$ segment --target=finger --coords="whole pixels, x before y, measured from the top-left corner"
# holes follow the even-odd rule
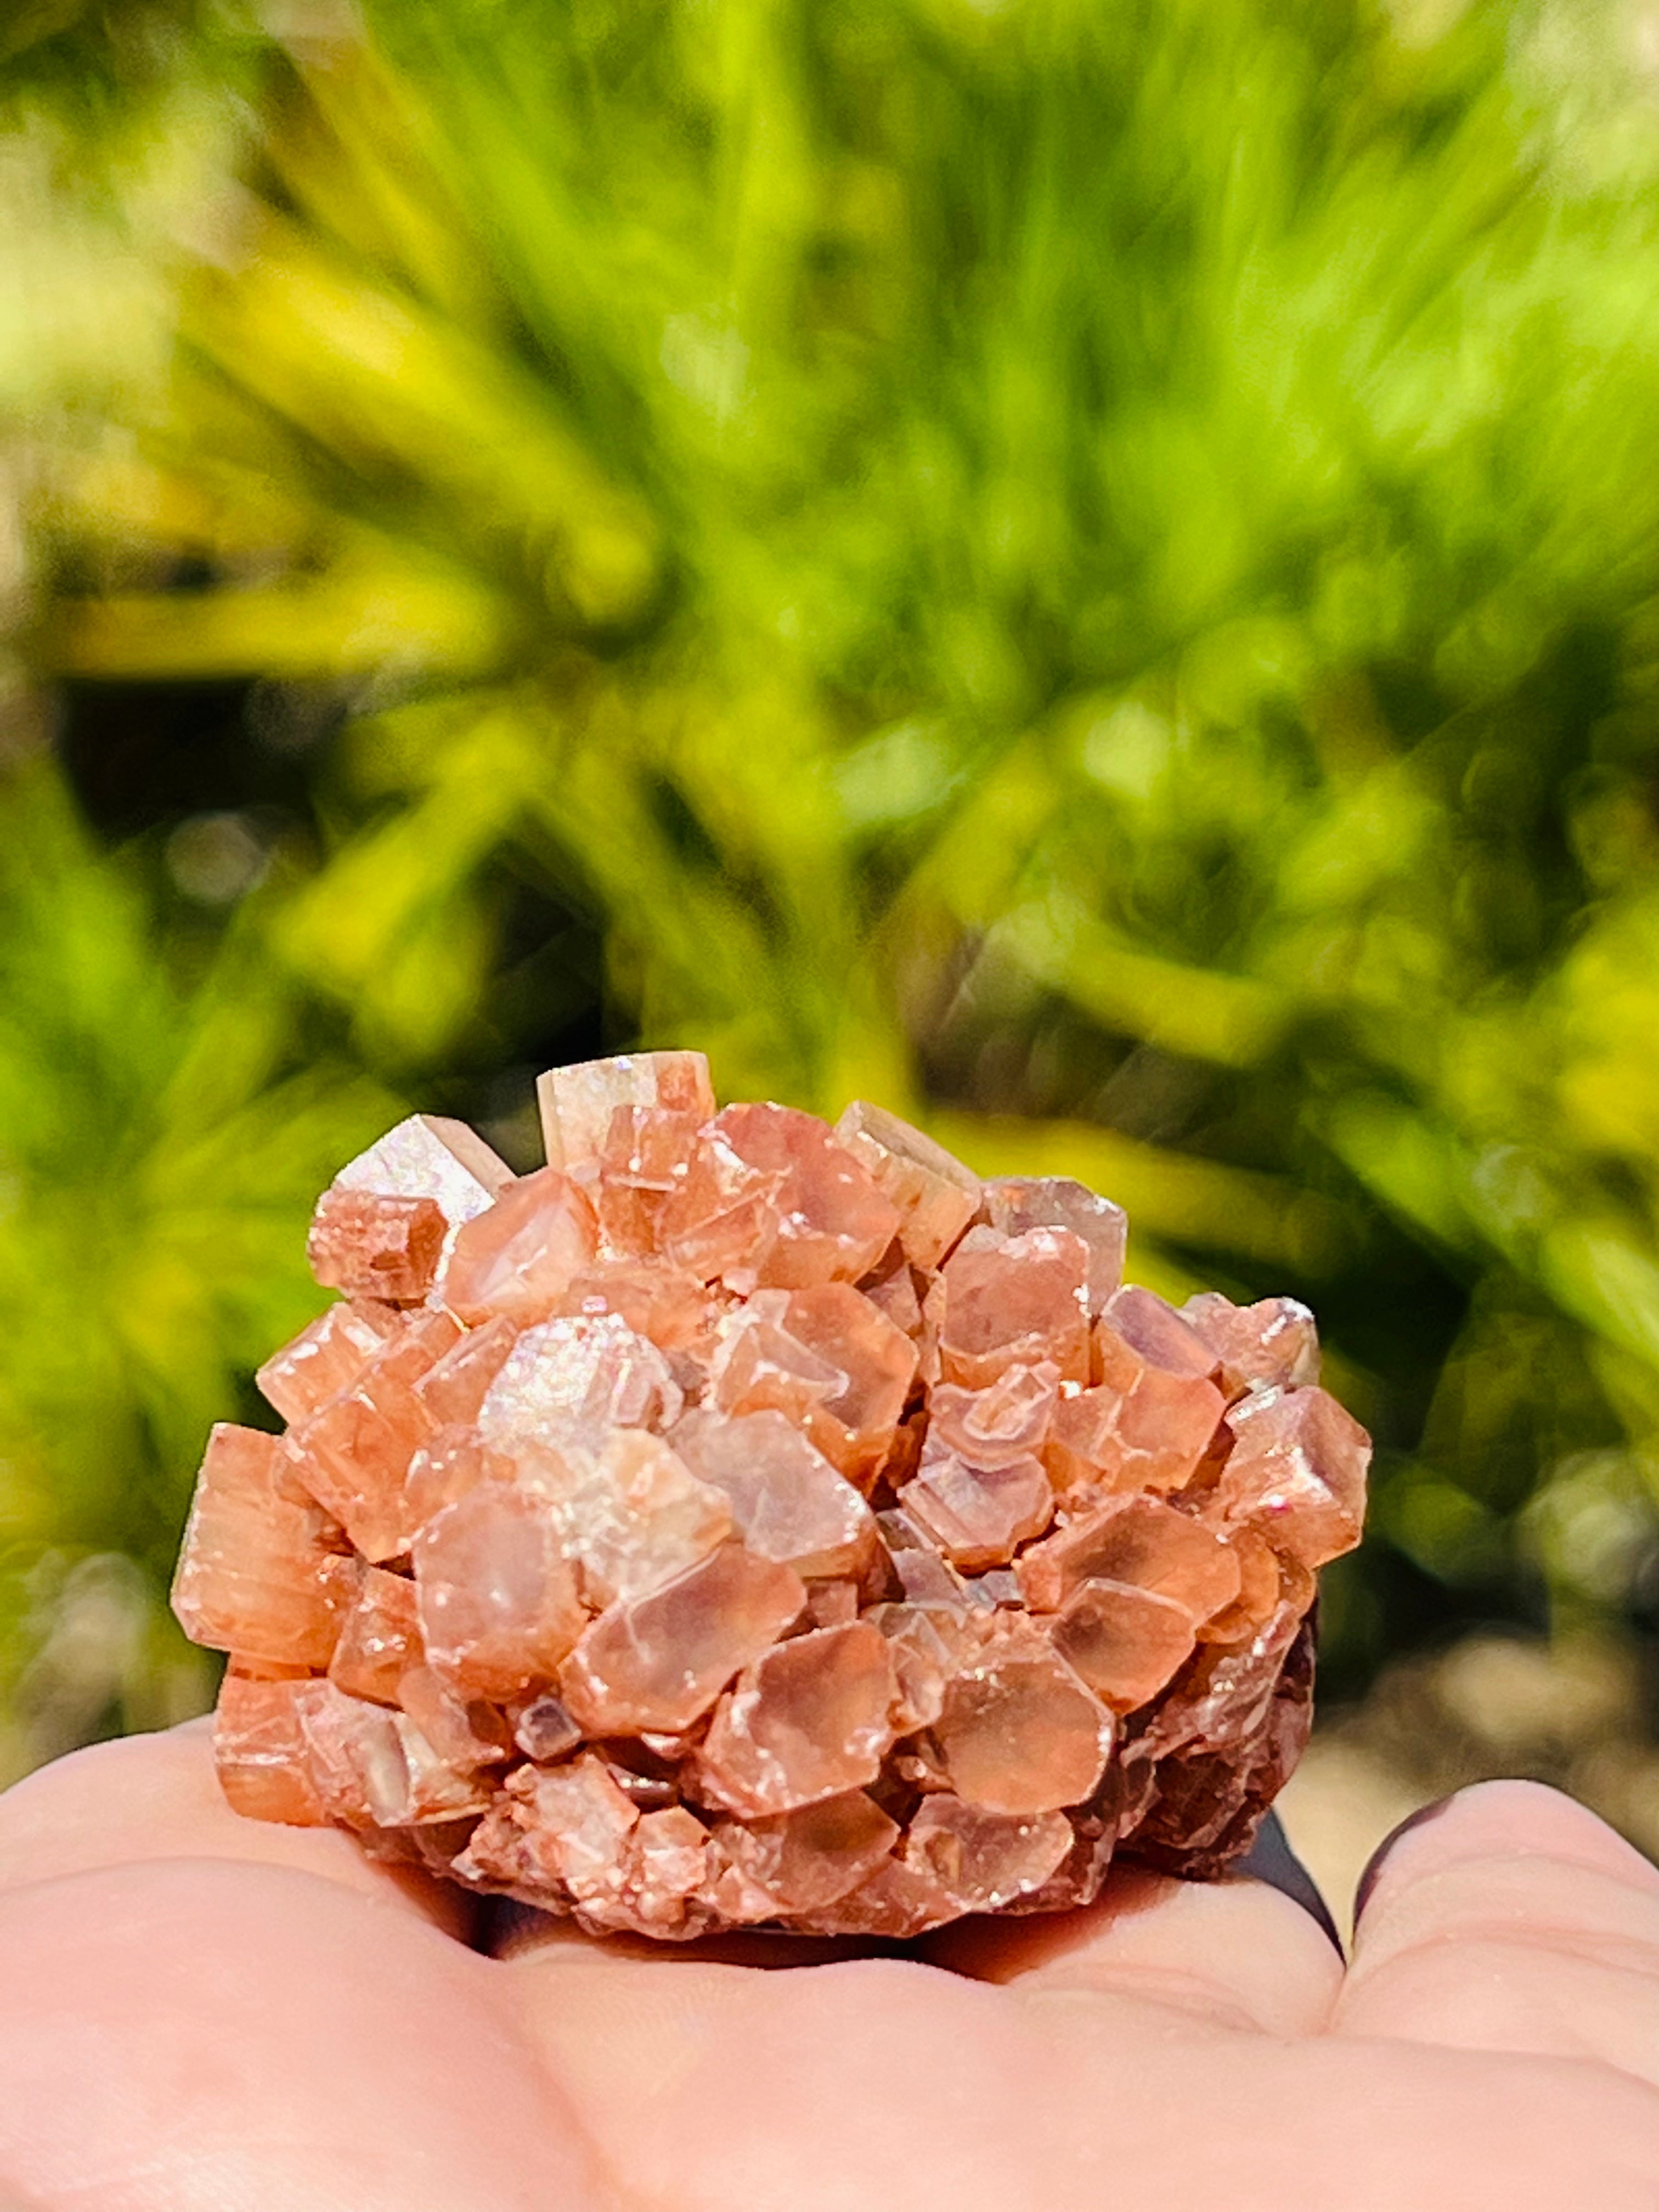
[[[568,2089],[625,2202],[691,2212],[858,2212],[882,2203],[985,2212],[1097,2203],[1277,2212],[1486,2212],[1512,2203],[1542,2212],[1653,2212],[1659,2177],[1658,2096],[1608,2069],[1319,2038],[1304,2041],[1233,2033],[1076,1988],[998,1988],[899,1959],[765,1974],[686,1961],[680,1970],[575,1943],[544,1946],[506,1969],[552,2072]]]
[[[1500,1782],[1467,1790],[1396,1832],[1364,1887],[1352,1963],[1335,2017],[1339,2032],[1489,2051],[1598,2059],[1659,2086],[1659,1871],[1595,1817],[1559,1794],[1534,1784]]]
[[[464,1893],[411,1867],[394,1866],[370,1859],[356,1839],[340,1829],[291,1827],[246,1819],[231,1810],[218,1786],[213,1768],[210,1719],[168,1730],[92,1746],[38,1770],[0,1796],[0,1890],[96,1868],[170,1859],[216,1859],[290,1867],[328,1878],[357,1892],[387,1897],[465,1941],[474,1907]]]
[[[1084,1988],[1158,2008],[1209,2025],[1291,2037],[1316,2034],[1324,2028],[1341,1983],[1341,1959],[1316,1918],[1279,1890],[1249,1875],[1198,1884],[1127,1868],[1114,1870],[1097,1904],[1079,1911],[1048,1917],[967,1922],[925,1940],[925,1954],[933,1962],[977,1978],[1016,1985],[1023,1992]]]
[[[1334,1919],[1315,1877],[1291,1846],[1277,1813],[1269,1812],[1250,1847],[1237,1862],[1234,1872],[1260,1880],[1291,1899],[1313,1917],[1341,1957],[1345,1954]]]
[[[615,2203],[570,2110],[520,2029],[499,1970],[408,1914],[292,1869],[200,1862],[104,1868],[0,1893],[0,2202],[10,2182],[27,2202],[82,2212],[450,2212],[486,2205],[494,2212],[596,2212]]]

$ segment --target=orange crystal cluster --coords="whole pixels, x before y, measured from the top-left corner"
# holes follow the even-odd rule
[[[1123,1212],[1070,1180],[980,1180],[916,1129],[862,1102],[828,1125],[776,1104],[715,1105],[701,1056],[663,1052],[553,1071],[539,1086],[549,1165],[519,1177],[462,1124],[417,1115],[344,1169],[318,1206],[308,1249],[316,1276],[340,1298],[260,1371],[283,1435],[222,1425],[209,1443],[173,1595],[189,1634],[231,1655],[216,1717],[217,1768],[230,1803],[253,1818],[350,1826],[377,1849],[605,1929],[673,1939],[735,1926],[906,1937],[972,1911],[1060,1908],[1092,1898],[1115,1852],[1204,1876],[1243,1850],[1306,1737],[1316,1568],[1358,1540],[1370,1445],[1358,1425],[1318,1387],[1313,1317],[1294,1301],[1194,1297],[1181,1310],[1122,1281]]]

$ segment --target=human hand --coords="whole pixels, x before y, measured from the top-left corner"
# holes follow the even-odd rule
[[[1349,1968],[1304,1909],[1253,1878],[1202,1887],[1124,1872],[1098,1906],[1073,1916],[964,1924],[885,1958],[751,1938],[660,1952],[478,1910],[461,1894],[370,1863],[343,1833],[265,1827],[230,1814],[213,1782],[206,1723],[78,1753],[0,1798],[0,2212],[1054,2212],[1075,2203],[1129,2212],[1653,2212],[1659,2201],[1659,1873],[1588,1813],[1540,1787],[1500,1782],[1466,1791],[1397,1838],[1366,1899]],[[493,1925],[497,1956],[469,1947]]]

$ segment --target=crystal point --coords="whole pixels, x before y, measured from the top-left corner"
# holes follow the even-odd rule
[[[335,1186],[319,1200],[307,1243],[307,1259],[318,1283],[357,1298],[409,1303],[424,1298],[432,1286],[447,1227],[440,1207],[429,1198],[392,1197]]]
[[[596,1173],[617,1111],[625,1109],[665,1109],[684,1115],[693,1129],[714,1115],[714,1102],[706,1057],[696,1052],[672,1051],[640,1054],[556,1068],[542,1074],[537,1084],[538,1098],[549,1166],[570,1173]]]
[[[434,1286],[434,1295],[470,1328],[502,1315],[523,1326],[550,1316],[575,1276],[593,1260],[598,1243],[598,1224],[591,1202],[571,1179],[550,1167],[506,1185],[491,1206],[463,1224],[447,1255]]]

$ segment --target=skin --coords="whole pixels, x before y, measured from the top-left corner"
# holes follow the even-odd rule
[[[347,1836],[247,1823],[220,1802],[203,1724],[76,1753],[0,1799],[0,2206],[3,2212],[859,2212],[885,2204],[919,2212],[1655,2212],[1659,2206],[1659,1872],[1588,1813],[1541,1787],[1499,1782],[1466,1791],[1397,1836],[1364,1900],[1348,1966],[1304,1909],[1253,1878],[1202,1887],[1125,1874],[1097,1909],[1050,1920],[974,1923],[884,1958],[748,1942],[655,1951],[490,1911],[368,1862]]]

